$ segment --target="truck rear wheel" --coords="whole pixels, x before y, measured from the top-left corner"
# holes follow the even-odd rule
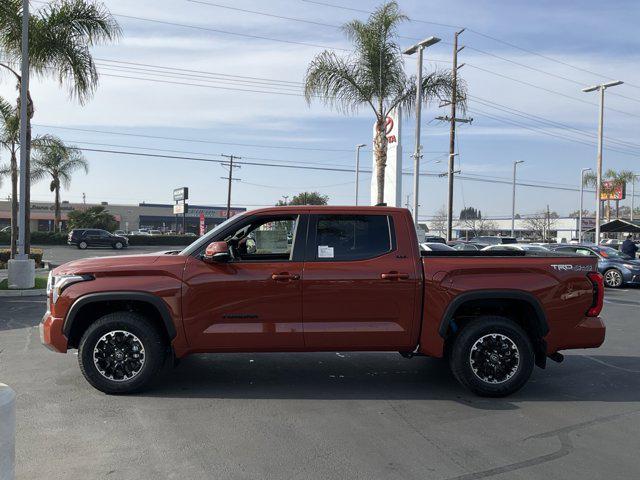
[[[161,335],[152,323],[143,316],[132,312],[120,311],[105,315],[89,326],[80,341],[78,354],[79,366],[86,380],[96,389],[109,394],[121,394],[137,392],[146,388],[157,375],[163,365],[165,349]]]
[[[455,340],[450,355],[450,366],[455,377],[461,384],[480,396],[499,397],[510,395],[520,389],[528,380],[532,372],[535,361],[533,348],[530,340],[522,328],[514,322],[506,318],[497,316],[482,316],[473,320],[464,327]]]

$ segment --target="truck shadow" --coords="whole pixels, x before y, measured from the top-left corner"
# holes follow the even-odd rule
[[[348,399],[381,400],[453,400],[475,408],[491,410],[504,410],[519,409],[518,403],[532,401],[627,402],[640,401],[640,357],[569,354],[561,366],[550,361],[546,370],[535,369],[530,381],[521,391],[505,399],[480,398],[467,391],[454,380],[444,360],[419,357],[409,360],[402,358],[397,354],[381,353],[345,353],[249,354],[197,355],[184,359],[178,367],[165,371],[159,385],[143,395],[161,397],[248,399],[318,399],[339,400]]]

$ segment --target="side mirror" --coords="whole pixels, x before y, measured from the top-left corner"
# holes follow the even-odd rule
[[[230,260],[231,256],[227,242],[221,241],[223,242],[213,242],[209,244],[206,248],[205,253],[202,260],[208,263],[225,262]]]

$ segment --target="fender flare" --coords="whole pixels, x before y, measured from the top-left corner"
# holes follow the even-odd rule
[[[549,331],[546,314],[540,302],[535,296],[528,292],[516,290],[479,290],[460,294],[451,301],[444,314],[441,320],[438,332],[442,338],[446,338],[451,322],[456,311],[460,306],[469,301],[486,300],[516,300],[523,301],[530,305],[536,314],[534,325],[536,335],[541,339],[545,337]]]
[[[109,301],[125,301],[129,300],[147,303],[153,306],[159,313],[170,340],[173,340],[177,334],[175,326],[168,307],[164,301],[159,297],[150,293],[134,291],[118,291],[116,292],[104,292],[92,293],[79,297],[71,306],[65,318],[62,328],[62,333],[68,338],[79,311],[85,306],[94,303]]]

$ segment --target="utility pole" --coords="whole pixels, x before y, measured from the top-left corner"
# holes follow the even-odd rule
[[[595,244],[598,245],[600,241],[600,233],[601,213],[600,204],[602,181],[602,169],[603,157],[602,153],[603,149],[603,131],[604,109],[604,93],[607,88],[623,84],[623,81],[614,81],[606,83],[592,86],[582,89],[582,91],[586,93],[598,90],[600,94],[598,133],[598,145],[596,178],[596,215],[595,238]]]
[[[512,204],[511,233],[511,237],[515,237],[515,210],[516,188],[516,169],[517,165],[524,162],[523,160],[513,161],[513,171],[512,194]]]
[[[465,31],[464,28],[454,34],[453,56],[452,69],[452,92],[450,104],[450,116],[440,116],[435,118],[439,120],[450,122],[449,154],[447,175],[448,179],[447,220],[446,238],[449,242],[452,238],[453,211],[454,177],[455,173],[455,145],[456,123],[471,123],[473,119],[469,118],[456,118],[458,97],[457,96],[457,80],[458,70],[464,66],[465,63],[458,65],[458,53],[464,49],[464,46],[458,48],[459,35]]]
[[[233,169],[241,167],[238,165],[234,165],[234,160],[239,160],[242,158],[234,155],[221,154],[221,156],[229,159],[229,163],[222,163],[223,166],[227,166],[229,168],[228,177],[219,177],[228,180],[228,191],[227,200],[226,219],[230,218],[231,214],[231,197],[232,181],[236,181],[241,180],[233,177]]]
[[[415,148],[413,156],[414,162],[414,180],[413,203],[413,209],[414,223],[416,230],[418,226],[419,186],[419,174],[421,154],[420,132],[421,128],[422,87],[422,76],[423,54],[424,49],[439,42],[439,38],[431,36],[408,48],[403,53],[407,55],[411,55],[418,52],[416,83],[415,125]]]
[[[360,155],[360,148],[366,147],[366,144],[358,144],[360,145],[356,145],[356,154],[355,189],[355,203],[356,207],[358,205],[359,189],[359,177]]]
[[[578,238],[579,243],[582,243],[583,237],[582,229],[583,217],[583,204],[584,182],[584,175],[587,171],[591,171],[591,168],[583,168],[581,171],[580,190],[579,215]]]
[[[636,174],[634,174],[632,180],[632,195],[631,206],[630,221],[633,221],[634,219],[635,197],[635,184],[636,178],[640,177],[640,175]]]

